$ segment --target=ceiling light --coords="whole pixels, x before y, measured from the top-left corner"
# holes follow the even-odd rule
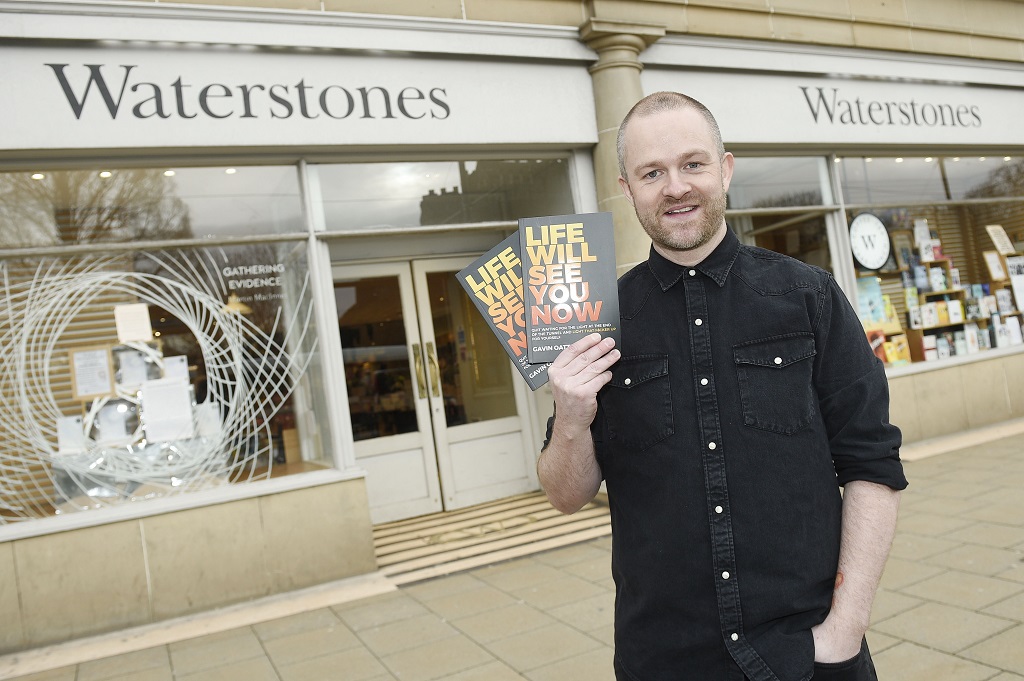
[[[45,175],[41,173],[35,173],[31,175],[31,179],[36,180],[41,180],[45,178]]]
[[[172,177],[176,174],[174,170],[167,170],[162,174],[167,177]]]

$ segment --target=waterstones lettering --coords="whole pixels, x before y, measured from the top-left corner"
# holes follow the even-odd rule
[[[81,119],[94,88],[97,94],[92,96],[90,107],[104,109],[115,121],[120,114],[140,119],[177,117],[190,120],[202,115],[215,119],[254,118],[288,119],[294,116],[309,119],[324,117],[339,120],[351,117],[363,119],[447,119],[451,113],[446,90],[439,87],[427,88],[409,87],[388,89],[380,86],[345,87],[337,84],[317,85],[300,79],[294,84],[261,84],[189,83],[181,76],[169,83],[155,83],[138,78],[137,65],[110,67],[100,64],[86,64],[69,69],[70,64],[45,64],[52,70],[76,119]]]
[[[845,125],[906,126],[929,127],[981,127],[982,121],[980,110],[976,105],[936,103],[924,103],[911,99],[907,101],[891,101],[865,100],[860,97],[852,99],[841,97],[839,88],[810,87],[800,86],[815,123],[824,122]]]

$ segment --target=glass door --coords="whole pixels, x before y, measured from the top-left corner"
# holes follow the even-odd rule
[[[526,385],[513,378],[513,368],[502,348],[453,276],[470,261],[460,258],[339,267],[334,270],[336,300],[357,462],[367,471],[367,485],[372,519],[377,523],[443,510],[449,510],[537,489],[533,453],[526,436]]]
[[[471,261],[466,258],[417,260],[412,263],[420,327],[429,375],[431,409],[438,463],[445,508],[451,510],[536,489],[535,452],[527,439],[528,387],[514,375],[514,369],[499,342],[456,280],[455,274]]]

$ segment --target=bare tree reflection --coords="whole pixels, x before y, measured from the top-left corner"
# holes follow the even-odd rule
[[[188,207],[175,193],[174,180],[156,169],[128,169],[102,173],[92,170],[49,171],[35,174],[24,172],[0,174],[0,243],[5,247],[21,247],[103,242],[124,242],[140,240],[188,238],[192,236]]]

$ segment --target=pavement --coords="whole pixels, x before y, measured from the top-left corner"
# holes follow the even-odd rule
[[[244,607],[235,611],[235,623],[183,622],[152,630],[169,640],[147,646],[145,637],[119,636],[101,643],[80,643],[70,657],[75,663],[28,675],[8,676],[0,665],[0,678],[27,681],[511,681],[612,681],[612,616],[614,589],[610,574],[610,537],[601,538],[396,588],[355,589],[346,598],[337,590],[291,598],[289,614],[273,617]],[[1024,681],[1024,436],[1018,435],[906,462],[910,488],[904,493],[896,540],[876,600],[868,639],[882,681]],[[55,665],[57,650],[44,659],[31,651],[15,658],[8,670]],[[110,655],[112,641],[133,651]]]

